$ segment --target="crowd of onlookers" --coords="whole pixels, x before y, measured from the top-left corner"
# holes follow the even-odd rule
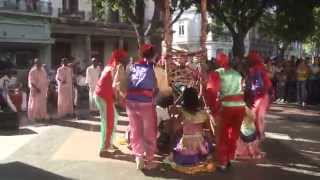
[[[268,60],[265,62],[267,70],[269,71],[269,75],[272,80],[273,84],[273,100],[278,103],[296,102],[302,106],[304,106],[307,104],[320,104],[320,93],[318,93],[320,89],[320,57],[312,58],[302,58],[298,59],[292,56],[289,60]]]

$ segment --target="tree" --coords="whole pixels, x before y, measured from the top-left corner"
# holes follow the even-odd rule
[[[154,6],[153,15],[148,22],[145,18],[145,10],[146,0],[95,0],[96,7],[100,8],[99,12],[106,7],[111,7],[115,10],[120,10],[125,18],[130,22],[134,29],[137,37],[138,44],[140,45],[146,42],[150,43],[152,35],[153,35],[157,32],[162,29],[164,25],[162,19],[164,8],[164,0],[149,0],[154,2]],[[175,10],[180,10],[177,16],[173,18],[171,25],[179,19],[185,9],[189,8],[192,4],[192,0],[172,0],[171,9],[172,14]]]
[[[290,0],[281,0],[274,6],[272,10],[267,11],[262,17],[259,23],[259,27],[261,32],[270,38],[274,39],[277,42],[282,44],[282,47],[280,47],[280,57],[283,57],[290,43],[295,42],[303,42],[314,32],[315,28],[315,17],[313,11],[315,5],[312,1],[306,2]]]
[[[309,45],[314,53],[315,56],[319,56],[320,54],[320,7],[316,8],[315,8],[313,12],[314,13],[315,23],[315,27],[313,33],[307,38],[306,43],[308,45]]]
[[[241,57],[244,55],[245,51],[244,41],[246,36],[249,31],[257,22],[266,10],[266,9],[270,7],[270,0],[208,0],[208,7],[209,15],[213,18],[215,18],[224,23],[230,32],[232,36],[233,42],[233,55],[237,57]]]
[[[275,14],[277,15],[275,19],[277,21],[289,21],[293,26],[295,19],[305,18],[304,13],[311,10],[318,1],[316,0],[301,1],[293,0],[208,0],[208,7],[209,15],[224,23],[223,24],[227,27],[230,32],[232,36],[233,42],[233,55],[237,57],[243,57],[245,50],[244,41],[246,36],[252,27],[253,27],[259,22],[264,14],[268,13],[274,9],[279,9],[279,13]],[[303,38],[303,34],[297,34],[290,38],[296,37]],[[296,25],[294,29],[301,30],[300,25]],[[282,22],[278,24],[285,24]],[[299,7],[303,7],[300,10]],[[300,18],[297,18],[299,14]]]

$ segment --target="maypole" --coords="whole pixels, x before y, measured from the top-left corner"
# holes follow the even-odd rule
[[[165,48],[161,50],[165,51],[163,52],[165,60],[165,67],[167,78],[169,85],[172,83],[170,83],[172,78],[169,73],[169,64],[172,60],[172,55],[171,57],[172,49],[173,31],[172,32],[171,20],[172,16],[171,11],[170,5],[171,7],[171,0],[164,0],[164,38]]]
[[[207,49],[206,50],[207,33],[207,26],[208,22],[207,17],[207,0],[201,0],[201,30],[200,43],[201,51],[204,51],[204,55],[205,57],[203,58],[207,58],[207,53],[206,55]]]
[[[206,74],[205,71],[204,64],[206,63],[207,57],[207,50],[206,46],[207,36],[207,26],[208,22],[207,17],[207,0],[201,0],[200,13],[201,11],[201,25],[200,44],[200,49],[201,53],[200,60],[199,73],[203,76],[199,76],[199,83],[200,87],[199,92],[200,90],[200,95],[204,95],[204,91],[203,87],[205,86],[205,79],[207,79],[202,77]],[[204,98],[204,104],[206,105]]]
[[[165,36],[164,36],[166,48],[166,53],[169,54],[171,53],[172,45],[172,34],[171,23],[171,19],[172,17],[170,8],[171,4],[171,0],[164,0],[164,14],[165,12],[164,19],[164,24]]]

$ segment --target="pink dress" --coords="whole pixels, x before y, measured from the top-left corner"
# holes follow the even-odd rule
[[[28,104],[28,117],[30,120],[39,119],[46,119],[48,118],[47,107],[47,95],[48,87],[49,83],[47,75],[44,69],[42,67],[40,70],[35,67],[33,67],[30,71],[28,77],[28,85],[30,89],[29,99]],[[41,92],[37,92],[37,91],[32,85],[36,86],[40,91]]]
[[[204,112],[198,112],[194,114],[189,113],[185,111],[182,111],[182,115],[184,119],[183,122],[183,133],[182,137],[174,149],[173,154],[173,159],[175,163],[186,166],[195,165],[201,162],[206,160],[207,157],[212,149],[212,147],[204,137],[203,128],[204,123],[209,119],[208,115]]]
[[[73,114],[74,110],[73,109],[73,92],[72,73],[72,69],[66,66],[60,66],[62,67],[58,68],[56,76],[56,79],[58,83],[58,117],[64,117],[64,116]]]

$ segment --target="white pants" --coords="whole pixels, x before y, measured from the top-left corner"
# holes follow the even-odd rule
[[[98,111],[97,106],[96,108],[95,98],[94,100],[95,89],[93,88],[91,89],[89,89],[89,110],[92,111]]]

